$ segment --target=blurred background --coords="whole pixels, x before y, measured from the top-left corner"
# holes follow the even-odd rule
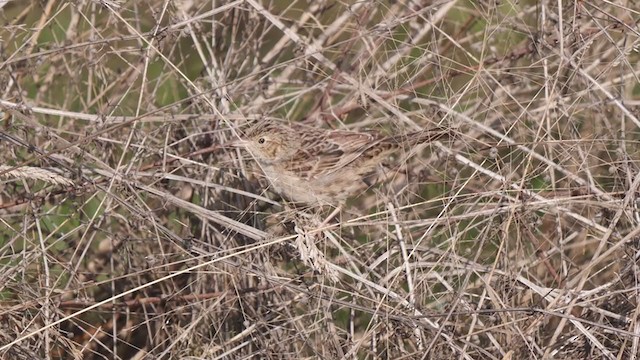
[[[633,1],[334,1],[0,0],[0,356],[13,359],[213,359],[221,358],[442,359],[638,358],[640,334],[638,323],[639,167],[640,89],[638,59],[640,6]],[[337,217],[322,225],[331,208],[292,206],[275,194],[248,153],[224,145],[238,138],[249,121],[266,117],[322,128],[400,134],[436,126],[450,128],[455,137],[408,151],[390,170],[388,180],[351,199]]]

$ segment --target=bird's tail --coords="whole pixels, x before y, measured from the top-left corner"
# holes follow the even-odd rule
[[[439,127],[435,127],[437,128],[432,128],[400,135],[391,136],[387,139],[391,142],[394,142],[398,144],[417,145],[421,144],[435,141],[443,139],[455,137],[455,131],[451,128]]]

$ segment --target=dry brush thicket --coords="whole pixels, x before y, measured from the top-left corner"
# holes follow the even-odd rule
[[[0,357],[16,359],[53,358],[213,359],[218,358],[425,358],[442,359],[637,358],[640,342],[639,307],[640,187],[638,54],[640,6],[633,1],[308,1],[18,0],[0,3],[0,111]],[[249,119],[272,117],[319,127],[399,134],[435,126],[450,127],[455,137],[407,150],[386,167],[387,179],[351,200],[335,218],[326,220],[331,208],[293,206],[274,194],[247,152],[223,145],[236,139]]]

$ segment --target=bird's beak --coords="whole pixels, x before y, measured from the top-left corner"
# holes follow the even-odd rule
[[[228,147],[245,148],[247,144],[247,141],[245,140],[233,140],[235,141],[230,141],[223,144],[221,145],[224,147]]]

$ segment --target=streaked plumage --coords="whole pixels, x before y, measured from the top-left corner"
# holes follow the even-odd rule
[[[445,129],[429,130],[394,136],[382,136],[378,134],[338,130],[323,130],[298,124],[287,125],[271,120],[262,120],[252,125],[246,132],[241,143],[255,158],[276,191],[284,197],[295,202],[311,204],[334,204],[358,193],[367,187],[364,179],[371,175],[379,165],[398,149],[436,140],[448,135],[449,131]]]

